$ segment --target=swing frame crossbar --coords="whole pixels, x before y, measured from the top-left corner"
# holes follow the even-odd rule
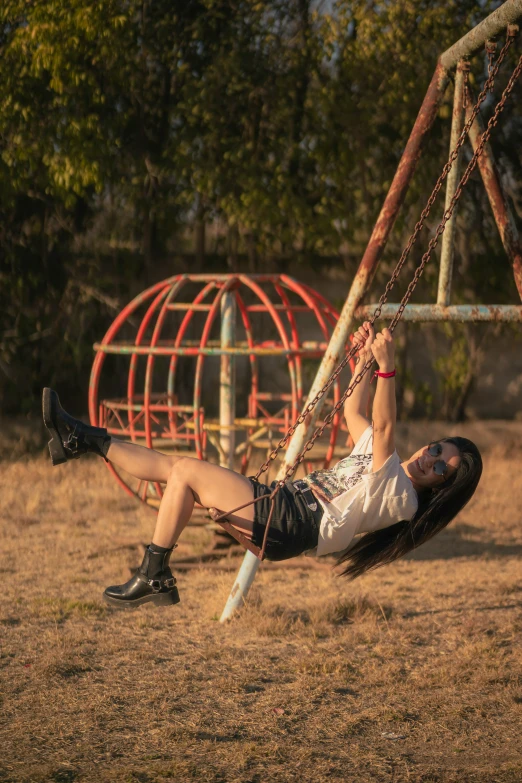
[[[522,308],[517,306],[482,305],[449,307],[452,271],[454,226],[452,218],[463,188],[478,163],[506,252],[512,263],[517,289],[522,300],[522,255],[515,225],[502,189],[488,142],[492,131],[522,69],[522,55],[485,130],[481,127],[480,106],[493,85],[499,68],[518,32],[517,22],[522,16],[522,0],[508,0],[503,5],[467,34],[440,57],[418,116],[349,293],[329,346],[310,392],[303,412],[256,475],[263,473],[282,447],[290,441],[274,490],[270,493],[271,507],[262,547],[254,547],[247,541],[249,549],[221,617],[222,622],[232,617],[242,604],[264,554],[276,493],[293,474],[307,452],[328,424],[329,416],[313,431],[325,392],[355,352],[353,346],[331,374],[343,351],[354,315],[374,322],[379,318],[391,318],[390,331],[404,316],[407,320],[522,321]],[[433,124],[450,78],[450,70],[456,67],[455,95],[449,158],[378,305],[358,307],[370,284],[414,172],[427,134]],[[387,297],[396,280],[444,181],[449,174],[444,215],[400,304],[387,303]],[[446,227],[448,232],[443,245],[437,303],[433,305],[407,305],[423,270]],[[489,61],[488,78],[473,108],[466,111],[466,121],[463,128],[462,112],[471,97],[466,75],[470,68],[465,59],[477,53],[485,44]],[[473,148],[473,156],[459,182],[460,150],[468,134]],[[336,406],[338,411],[373,364],[373,358],[361,368]],[[493,40],[503,31],[507,29],[507,39],[494,66],[492,64]],[[222,523],[231,512],[216,512],[212,518]]]
[[[456,322],[460,323],[471,322],[522,322],[522,305],[463,305],[445,306],[438,304],[408,304],[402,316],[402,320],[414,322]],[[358,307],[355,314],[358,319],[367,320],[374,312],[376,305],[369,304]],[[399,304],[389,303],[382,307],[380,318],[385,319],[393,319]]]
[[[522,18],[522,0],[508,0],[504,4],[463,37],[440,57],[411,133],[405,147],[395,175],[376,222],[350,291],[347,303],[349,307],[349,321],[353,318],[357,306],[361,301],[369,287],[410,184],[429,132],[437,116],[450,80],[450,72],[462,62],[475,55],[491,40],[497,37],[507,27],[516,31],[516,22]],[[522,300],[522,256],[519,243],[508,241],[506,249],[511,260],[519,294]],[[500,203],[494,211],[497,222],[505,226],[513,224]],[[485,148],[482,161],[490,157],[490,149]],[[470,137],[473,145],[474,130],[472,127]],[[489,196],[488,183],[484,182]],[[503,228],[501,235],[506,234]],[[341,316],[345,314],[346,306]]]

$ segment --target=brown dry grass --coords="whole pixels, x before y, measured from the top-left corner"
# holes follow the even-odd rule
[[[54,470],[42,455],[2,463],[1,520],[3,536],[1,632],[2,713],[0,781],[150,783],[202,781],[216,783],[304,782],[519,783],[522,779],[520,723],[522,680],[520,661],[522,588],[520,576],[522,485],[519,468],[522,451],[498,447],[487,454],[485,477],[476,498],[450,528],[411,557],[350,584],[339,579],[329,570],[262,569],[242,617],[224,627],[217,622],[234,574],[200,569],[178,577],[182,603],[175,608],[118,612],[106,608],[100,595],[107,584],[126,579],[141,557],[141,545],[149,541],[154,517],[119,491],[101,461],[91,457]],[[197,528],[188,531],[179,556],[202,548],[207,531]]]

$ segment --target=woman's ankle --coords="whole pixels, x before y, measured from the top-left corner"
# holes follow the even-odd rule
[[[149,549],[153,552],[159,554],[163,554],[170,551],[175,548],[175,544],[169,547],[164,547],[157,544],[152,541],[150,545],[149,544]]]

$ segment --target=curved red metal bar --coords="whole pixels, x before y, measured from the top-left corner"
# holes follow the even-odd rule
[[[111,325],[102,339],[102,344],[106,344],[111,342],[128,319],[136,310],[140,306],[153,296],[156,292],[160,292],[156,298],[161,297],[165,288],[173,278],[169,278],[156,284],[137,296],[124,308]],[[89,416],[91,423],[95,426],[102,426],[102,406],[98,404],[98,393],[100,377],[106,354],[102,351],[98,351],[94,360],[89,383]],[[125,482],[110,462],[106,465],[118,483],[131,497],[139,497]]]
[[[333,307],[323,295],[316,291],[306,284],[302,284],[309,292],[312,295],[323,304],[327,316],[331,321],[332,326],[335,328],[339,319],[340,315],[337,309]],[[353,356],[349,361],[349,365],[352,373],[353,374],[356,365]],[[349,335],[349,339],[351,343],[353,335]]]
[[[108,329],[101,341],[102,345],[110,343],[112,341],[128,318],[134,311],[157,291],[164,288],[171,280],[175,280],[177,276],[161,281],[143,292],[136,297],[127,305],[123,309]],[[96,354],[91,371],[89,386],[89,416],[91,424],[98,426],[98,416],[97,403],[100,375],[106,354],[99,350]]]
[[[291,349],[287,335],[280,317],[273,304],[259,285],[247,276],[240,274],[237,278],[255,293],[270,313],[278,331],[283,345],[287,349]],[[297,411],[297,388],[294,365],[289,362],[289,370],[291,389],[292,409]]]
[[[131,439],[134,442],[136,438],[134,427],[136,421],[140,419],[144,413],[143,408],[136,417],[131,409],[134,403],[134,392],[138,354],[132,354],[129,369],[127,388],[127,399],[129,407],[128,412],[128,417],[129,431]],[[141,345],[146,331],[154,314],[162,301],[168,294],[170,286],[165,286],[157,295],[149,306],[143,318],[137,333],[134,344],[137,346]]]
[[[183,318],[174,343],[174,348],[180,348],[187,329],[196,311],[194,310],[188,310]],[[168,395],[170,400],[174,399],[175,393],[175,379],[178,356],[173,354],[169,364],[168,387]],[[195,432],[195,446],[198,459],[204,459],[205,455],[205,449],[204,438],[201,437],[201,423]],[[203,301],[209,292],[216,288],[216,282],[212,278],[195,297],[193,304],[197,306]],[[172,430],[173,423],[171,415],[169,415],[169,423]],[[194,418],[199,417],[199,411],[193,411]],[[193,281],[195,276],[189,276],[189,280]]]
[[[205,348],[209,338],[211,329],[217,313],[224,293],[230,290],[235,284],[237,279],[234,275],[220,286],[212,304],[205,323],[200,341],[200,348]],[[201,406],[202,376],[205,357],[201,352],[197,358],[194,385],[193,405],[194,409],[194,424],[196,436],[200,439],[202,437],[201,424],[197,413]]]
[[[282,275],[281,278],[282,282],[291,290],[298,294],[306,304],[314,313],[320,325],[326,340],[328,341],[329,337],[329,332],[323,317],[323,314],[317,305],[317,299],[316,292],[311,289],[307,286],[299,283],[289,276]]]
[[[144,389],[144,420],[146,444],[149,448],[153,448],[151,425],[151,392],[155,355],[150,353],[147,360]],[[150,347],[155,347],[160,337],[161,333],[168,310],[168,305],[171,301],[183,287],[187,280],[182,274],[177,281],[171,286],[164,300],[156,321],[150,343]],[[161,486],[158,482],[154,482],[154,487],[159,498],[163,497],[163,491]]]
[[[293,347],[297,350],[301,347],[300,345],[296,322],[294,314],[290,308],[291,304],[289,298],[286,293],[283,286],[274,280],[274,286],[281,300],[286,307],[286,315],[289,322],[292,338]],[[288,356],[288,360],[293,362],[295,367],[296,379],[297,405],[295,410],[292,410],[291,417],[294,421],[299,414],[303,401],[302,376],[302,358],[300,354],[292,356]]]
[[[175,384],[178,355],[197,355],[193,395],[194,439],[198,456],[203,459],[205,434],[200,416],[205,356],[214,352],[209,336],[224,292],[236,286],[235,296],[246,337],[245,354],[249,356],[251,371],[251,389],[250,400],[256,411],[248,410],[251,417],[262,415],[263,404],[259,402],[259,348],[268,349],[272,346],[287,357],[290,382],[290,394],[281,395],[291,403],[293,419],[300,413],[303,400],[302,375],[302,356],[317,355],[317,349],[300,342],[299,330],[295,312],[313,312],[327,345],[330,335],[330,329],[336,325],[339,314],[321,294],[285,275],[200,275],[182,274],[163,280],[146,290],[125,307],[106,332],[94,359],[89,388],[89,411],[92,424],[102,425],[107,410],[104,405],[97,406],[101,370],[105,359],[105,350],[110,346],[114,353],[127,354],[132,346],[140,347],[139,353],[131,353],[127,389],[127,404],[121,403],[118,418],[123,431],[127,435],[122,419],[123,411],[127,411],[130,439],[144,436],[148,447],[152,446],[156,434],[152,422],[153,415],[167,411],[171,437],[174,413],[188,407],[175,404]],[[161,343],[161,334],[169,310],[183,310],[185,302],[176,307],[174,299],[187,281],[200,283],[204,286],[189,303],[172,345],[176,352],[170,356],[167,395],[153,393],[155,355],[169,355],[168,346]],[[215,299],[204,306],[208,313],[200,339],[193,349],[184,342],[187,330],[195,313],[213,289],[217,289]],[[114,339],[125,322],[139,307],[149,302],[133,343],[114,344]],[[255,340],[251,312],[265,312],[269,314],[281,340]],[[129,495],[147,501],[148,482],[139,484],[137,491],[133,491],[109,463],[109,469],[119,484]],[[147,355],[144,396],[135,394],[138,355]],[[331,460],[339,426],[340,414],[333,423],[325,465]],[[250,290],[261,304],[247,305],[240,291],[240,286]],[[274,303],[268,293],[260,287],[270,283],[279,297],[279,303]],[[157,317],[150,342],[145,343],[145,335],[156,313]],[[242,470],[246,471],[252,446],[242,457]],[[292,304],[289,292],[298,296],[304,305]],[[333,388],[334,404],[340,397],[339,386]],[[162,497],[162,487],[154,484],[156,495]],[[143,416],[143,427],[135,427]],[[263,394],[260,399],[271,397]]]
[[[281,276],[286,286],[297,293],[314,313],[321,328],[326,342],[328,343],[331,334],[326,324],[323,314],[317,305],[317,301],[320,297],[314,290],[303,284],[300,284],[292,278],[285,276]],[[323,465],[324,469],[328,467],[332,458],[335,447],[340,421],[340,415],[338,412],[334,417],[330,431],[330,435],[329,444]],[[329,303],[321,297],[323,306],[325,302],[327,306],[325,314],[333,327],[337,323],[334,315],[335,312]],[[338,379],[333,386],[334,404],[340,399],[340,387]],[[313,468],[309,462],[307,466],[310,472]]]

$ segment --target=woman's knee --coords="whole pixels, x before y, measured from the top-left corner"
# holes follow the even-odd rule
[[[194,474],[194,463],[198,464],[198,461],[188,457],[180,456],[171,456],[171,464],[168,472],[167,483],[172,480],[175,481],[185,481],[188,483],[189,476]]]

